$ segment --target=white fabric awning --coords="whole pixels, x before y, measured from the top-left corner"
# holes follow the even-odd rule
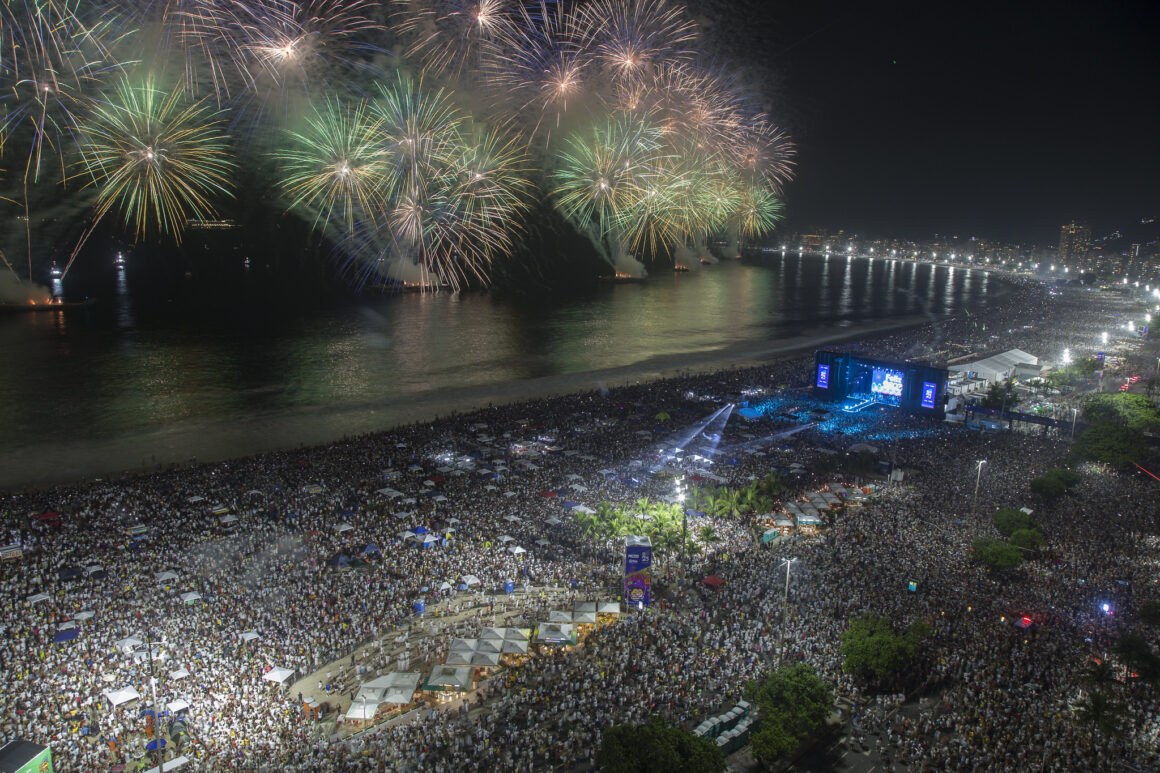
[[[240,633],[240,639],[244,642],[248,642],[260,638],[260,636],[257,632],[251,631]]]
[[[164,583],[178,579],[177,573],[172,571],[164,571],[156,574],[154,579],[159,583]]]
[[[145,773],[170,773],[170,771],[175,771],[187,765],[191,760],[184,756],[180,756],[168,761],[164,761],[160,767],[156,766],[145,771]]]
[[[275,667],[263,675],[262,679],[268,681],[283,684],[292,677],[295,672],[291,669],[282,667]]]
[[[355,529],[351,524],[343,522],[335,525],[334,529],[337,534],[341,534]]]
[[[469,586],[478,585],[482,583],[479,578],[473,575],[464,575],[462,578],[463,583]]]
[[[191,704],[186,700],[182,698],[166,703],[166,708],[171,712],[175,713],[183,710],[189,708]]]
[[[169,678],[173,680],[177,680],[185,678],[190,676],[190,672],[184,668],[178,668],[180,669],[173,670],[168,673]]]
[[[116,690],[107,690],[103,692],[104,697],[115,707],[140,698],[139,694],[133,687],[129,687]]]
[[[180,594],[180,598],[182,602],[188,604],[198,600],[202,598],[201,594],[194,592],[188,592]]]

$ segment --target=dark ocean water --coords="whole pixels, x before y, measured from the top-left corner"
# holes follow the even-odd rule
[[[852,331],[884,319],[984,310],[1007,295],[1007,283],[981,272],[896,261],[771,254],[752,261],[728,261],[687,273],[657,273],[646,282],[589,287],[560,298],[508,298],[482,293],[339,297],[307,305],[266,295],[252,300],[236,293],[219,302],[161,299],[134,284],[132,269],[110,277],[97,306],[84,311],[0,315],[0,487],[89,474],[155,462],[224,457],[366,432],[434,413],[542,392],[559,392],[645,377],[687,366],[753,358],[813,336]]]

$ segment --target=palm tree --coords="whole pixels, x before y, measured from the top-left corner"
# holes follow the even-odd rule
[[[1095,688],[1102,688],[1114,684],[1115,680],[1115,671],[1107,661],[1092,661],[1084,671],[1083,678]]]
[[[727,517],[739,517],[744,508],[742,501],[742,496],[740,492],[722,487],[721,492],[715,499],[713,509],[715,514]]]
[[[1079,720],[1093,731],[1109,738],[1119,734],[1121,721],[1125,713],[1123,705],[1111,699],[1104,693],[1094,689],[1085,698],[1081,700],[1077,708],[1077,716]]]
[[[710,546],[721,541],[712,525],[705,525],[700,528],[697,537],[707,550],[709,546]]]

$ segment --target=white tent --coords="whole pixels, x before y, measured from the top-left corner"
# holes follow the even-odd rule
[[[397,490],[389,487],[377,489],[375,493],[388,497],[390,499],[403,496],[403,492]]]
[[[378,711],[379,702],[368,696],[364,691],[360,691],[352,702],[344,717],[348,721],[366,721],[374,718]]]
[[[549,612],[549,616],[548,618],[549,622],[558,623],[571,623],[573,620],[571,612],[559,610],[554,610]]]
[[[444,665],[435,667],[424,684],[424,689],[446,690],[464,692],[470,690],[473,680],[473,669],[466,666],[456,667]]]
[[[463,583],[469,586],[478,585],[482,583],[479,578],[473,575],[463,575],[462,578]]]
[[[571,511],[586,514],[594,514],[596,511],[591,508],[584,505],[578,505],[573,507]]]
[[[516,540],[509,535],[502,535],[497,539],[501,543],[513,542]]]
[[[440,591],[451,590],[453,586],[448,582],[445,581],[440,584],[438,588]]]
[[[597,610],[599,614],[608,614],[619,615],[621,612],[621,606],[619,602],[611,601],[609,602],[599,602]]]
[[[29,604],[36,604],[50,599],[50,595],[43,593],[37,593],[29,596],[27,600]]]
[[[176,713],[190,707],[191,705],[187,699],[179,698],[166,704],[166,708],[172,713]]]
[[[551,545],[549,541],[545,539],[539,539],[534,542],[538,546],[546,546]]]
[[[190,604],[202,598],[201,594],[194,592],[188,592],[180,594],[180,598],[183,603]]]
[[[545,520],[546,524],[554,526],[564,522],[554,516],[553,516]]]
[[[99,572],[105,571],[103,566],[97,564],[86,567],[85,572],[86,576],[90,576]]]
[[[199,502],[205,501],[205,497],[198,495],[187,498],[187,502],[191,504],[195,504]]]
[[[504,515],[503,520],[511,523],[520,522],[521,520],[518,516],[510,515]]]
[[[103,692],[104,697],[115,707],[140,698],[140,694],[132,687],[129,687],[116,690],[107,690]]]
[[[512,546],[507,549],[513,554],[518,555],[526,553],[525,549],[519,546]]]
[[[334,529],[337,534],[342,534],[348,531],[354,530],[354,528],[350,523],[343,522],[336,525]]]
[[[239,635],[242,642],[247,642],[261,638],[259,634],[253,631],[247,631],[249,632],[244,632]]]
[[[275,667],[263,675],[262,679],[280,684],[283,684],[293,676],[295,672],[293,669],[281,667]]]
[[[77,628],[76,622],[70,620],[62,623],[57,626],[57,631],[63,631],[72,629]]]
[[[225,516],[220,519],[220,523],[223,525],[227,525],[235,523],[239,521],[239,519],[237,515],[230,514]]]
[[[72,619],[80,621],[86,620],[95,616],[95,612],[91,610],[85,610],[74,615]]]
[[[588,492],[588,487],[584,485],[577,483],[570,484],[570,488],[578,492]]]
[[[504,498],[505,497],[513,497],[517,496],[517,492],[511,491],[507,491],[503,493]]]
[[[441,494],[431,498],[433,502],[443,502],[447,501],[447,497]]]
[[[168,673],[169,678],[172,680],[179,680],[190,676],[190,672],[184,668],[178,668],[180,669],[173,670]]]
[[[160,584],[161,584],[178,579],[177,573],[172,571],[164,571],[156,574],[154,579]]]
[[[124,654],[129,654],[144,643],[141,639],[135,636],[130,636],[115,643],[115,648]]]
[[[177,770],[188,764],[191,760],[183,755],[168,761],[163,761],[160,767],[155,766],[144,772],[146,773],[169,773]]]

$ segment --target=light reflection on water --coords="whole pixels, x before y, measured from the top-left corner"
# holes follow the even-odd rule
[[[564,377],[577,388],[595,387],[595,371],[673,367],[687,354],[728,357],[733,350],[791,338],[801,330],[917,313],[941,314],[965,308],[980,314],[1001,285],[969,271],[879,259],[820,258],[788,254],[759,265],[730,261],[677,275],[658,272],[649,282],[600,286],[576,296],[519,302],[486,294],[379,296],[311,312],[263,306],[214,321],[189,324],[179,315],[156,318],[140,311],[121,270],[107,308],[69,314],[66,321],[53,321],[57,314],[9,315],[0,319],[0,350],[9,366],[0,370],[0,451],[77,441],[100,442],[240,423],[282,422],[284,436],[318,438],[406,419],[411,404],[453,392],[460,401],[487,402],[492,393],[531,379]],[[222,443],[237,442],[233,433],[223,432]],[[349,411],[340,422],[334,411]]]

